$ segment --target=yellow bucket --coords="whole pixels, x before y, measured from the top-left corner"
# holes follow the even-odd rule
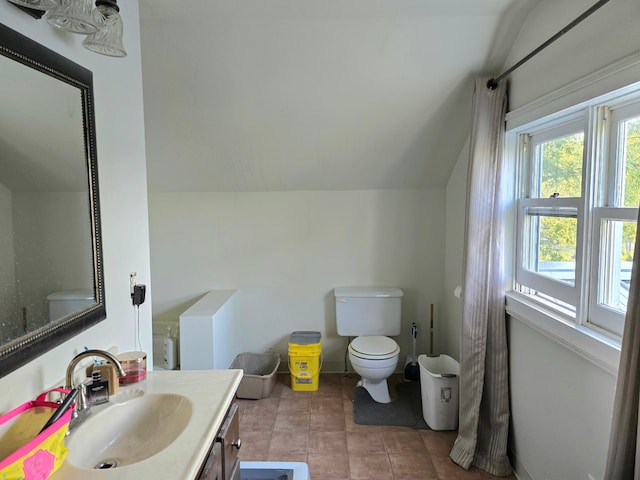
[[[321,367],[321,336],[320,332],[297,331],[292,333],[288,346],[289,360],[289,367],[291,374],[291,386],[294,391],[317,391],[319,383],[319,375]]]

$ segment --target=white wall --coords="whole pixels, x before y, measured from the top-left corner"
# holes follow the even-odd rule
[[[510,447],[516,461],[515,465],[518,478],[541,480],[585,480],[589,474],[595,479],[602,478],[605,465],[616,377],[515,319],[509,319],[509,327],[512,428]],[[640,44],[640,4],[635,0],[619,0],[610,3],[512,75],[510,81],[510,110],[516,109],[539,99],[566,85],[638,51]],[[510,54],[505,66],[510,66],[592,5],[592,0],[546,0],[532,12]],[[456,237],[463,232],[458,221],[462,213],[457,203],[451,204],[447,195],[447,288],[445,299],[450,294],[449,289],[456,283],[462,249]],[[462,175],[462,157],[449,181],[448,192],[458,190]],[[448,332],[458,336],[459,327],[451,325]],[[456,302],[446,302],[451,312],[457,311]],[[447,338],[445,344],[460,340]]]
[[[517,462],[514,466],[520,479],[551,480],[586,480],[589,473],[595,479],[603,479],[609,438],[616,377],[514,318],[510,319],[508,324],[509,330],[512,433],[510,448]]]
[[[510,77],[509,109],[514,110],[557,89],[630,55],[638,52],[640,43],[640,30],[637,25],[640,14],[640,3],[635,0],[616,0],[608,3],[582,23],[517,70]],[[589,8],[595,3],[591,0],[544,0],[533,10],[521,31],[518,39],[513,45],[505,65],[511,66]]]
[[[467,195],[466,191],[469,155],[469,140],[467,140],[458,158],[446,188],[446,237],[445,260],[446,265],[444,277],[444,322],[442,322],[441,341],[441,352],[460,360],[460,337],[462,313],[462,304],[461,299],[454,296],[455,289],[462,285],[464,248],[466,200]]]
[[[153,307],[154,321],[174,320],[205,292],[215,289],[238,289],[235,307],[243,334],[241,350],[260,353],[271,349],[280,353],[286,358],[289,335],[294,330],[314,330],[322,332],[325,370],[342,371],[346,340],[337,336],[332,287],[349,285],[383,285],[398,286],[404,290],[403,311],[403,332],[399,340],[403,358],[410,350],[409,326],[413,320],[420,323],[419,351],[426,352],[428,339],[427,322],[429,303],[440,305],[443,293],[444,210],[445,194],[443,187],[425,190],[394,190],[231,193],[150,193],[150,219],[152,271],[155,299]]]
[[[0,17],[4,24],[58,52],[92,71],[94,76],[97,141],[103,237],[107,320],[61,345],[0,380],[0,411],[4,411],[32,397],[44,389],[62,382],[67,364],[74,354],[82,350],[84,345],[99,348],[117,347],[121,351],[134,350],[134,313],[129,294],[129,273],[136,271],[141,283],[150,283],[146,176],[139,31],[138,2],[129,0],[119,4],[125,24],[125,46],[129,55],[123,59],[115,59],[95,54],[84,49],[81,45],[82,37],[58,33],[43,20],[34,20],[7,2],[0,2]],[[140,310],[142,347],[151,354],[150,295]]]
[[[238,320],[235,307],[237,290],[214,290],[206,294],[191,307],[180,315],[180,370],[199,370],[229,368],[242,348],[244,336],[244,328]]]

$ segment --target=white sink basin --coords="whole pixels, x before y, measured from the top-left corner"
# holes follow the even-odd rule
[[[69,452],[63,465],[51,476],[49,480],[126,480],[193,479],[197,477],[229,409],[244,373],[240,370],[176,371],[149,371],[145,380],[135,384],[121,386],[116,394],[111,397],[109,403],[95,407],[89,417],[72,431],[66,440]],[[108,462],[117,461],[115,468],[96,469],[97,465],[113,466]]]
[[[159,394],[148,394],[117,404],[112,404],[100,411],[94,412],[72,431],[67,441],[69,451],[66,461],[77,468],[86,469],[117,469],[138,463],[159,453],[171,444],[182,433],[192,417],[192,403],[187,397],[177,394],[161,393]]]

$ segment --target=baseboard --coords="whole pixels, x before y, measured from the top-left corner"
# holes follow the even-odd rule
[[[510,448],[508,448],[508,455],[511,461],[514,472],[514,476],[519,480],[534,480],[533,478],[524,466],[518,459],[514,451]]]

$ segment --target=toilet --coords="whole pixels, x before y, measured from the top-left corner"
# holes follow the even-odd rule
[[[340,287],[334,289],[337,332],[339,336],[356,337],[348,346],[348,356],[353,369],[362,377],[357,385],[365,388],[373,399],[379,403],[387,403],[391,402],[387,380],[396,370],[400,352],[399,345],[388,336],[399,336],[401,331],[401,300],[404,293],[397,287]]]
[[[67,316],[84,310],[95,304],[95,299],[93,291],[88,289],[79,289],[77,290],[69,290],[54,292],[47,296],[49,321],[53,321],[61,319]]]

